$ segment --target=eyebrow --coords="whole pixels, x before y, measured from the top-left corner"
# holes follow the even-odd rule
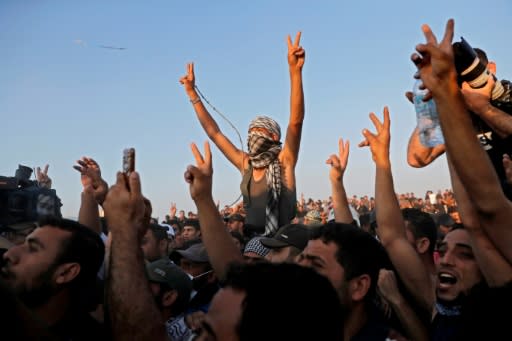
[[[34,237],[29,237],[26,239],[27,243],[31,244],[35,244],[39,246],[39,247],[43,249],[45,248],[44,244],[42,244],[40,240]]]
[[[473,250],[473,249],[470,245],[463,243],[455,243],[455,247],[459,247],[471,250],[472,252]],[[445,242],[443,242],[439,244],[439,248],[446,247],[447,247],[447,243]]]
[[[323,264],[325,264],[325,261],[321,258],[317,256],[306,254],[303,253],[304,258],[307,258],[308,260],[315,261],[319,261]]]

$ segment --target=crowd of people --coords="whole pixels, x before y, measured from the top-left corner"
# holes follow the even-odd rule
[[[155,219],[150,198],[143,196],[140,173],[118,172],[114,185],[104,181],[98,162],[85,156],[75,163],[83,187],[78,221],[64,219],[56,214],[10,223],[2,216],[0,284],[2,339],[11,340],[330,340],[460,340],[507,339],[511,335],[507,325],[512,298],[512,205],[510,198],[512,179],[511,151],[512,115],[492,100],[493,87],[498,81],[490,76],[483,87],[473,88],[457,73],[452,45],[454,22],[450,19],[440,41],[426,24],[422,28],[427,42],[418,44],[411,59],[418,68],[417,76],[435,101],[445,143],[435,147],[421,146],[417,129],[413,129],[406,158],[412,167],[425,167],[444,152],[447,156],[452,189],[417,197],[412,193],[396,194],[389,154],[391,115],[385,106],[382,115],[370,114],[372,129],[364,129],[360,148],[369,148],[375,167],[375,193],[370,197],[348,197],[343,176],[348,166],[350,143],[340,138],[337,153],[329,156],[331,195],[327,200],[297,199],[295,174],[305,113],[301,74],[305,59],[299,32],[294,41],[288,36],[288,61],[290,77],[290,116],[283,143],[279,124],[270,117],[257,116],[248,127],[248,152],[237,149],[220,130],[196,91],[193,63],[187,66],[187,74],[180,80],[208,137],[244,176],[240,188],[244,200],[232,207],[218,207],[212,196],[213,166],[209,143],[191,146],[194,164],[187,167],[184,175],[197,210],[186,215],[173,202],[165,219]],[[38,187],[51,188],[48,168],[37,172]],[[480,52],[480,62],[492,76],[497,70]],[[10,217],[17,212],[1,211]]]

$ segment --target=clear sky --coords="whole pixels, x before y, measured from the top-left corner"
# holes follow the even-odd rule
[[[49,173],[64,204],[62,208],[64,216],[77,216],[81,189],[79,174],[71,167],[80,156],[91,156],[99,162],[106,180],[112,184],[121,165],[123,147],[135,147],[137,152],[136,166],[142,177],[143,193],[153,202],[154,216],[164,217],[171,202],[177,202],[179,209],[196,211],[182,176],[186,166],[194,161],[188,144],[207,139],[178,80],[185,72],[185,63],[195,61],[196,83],[209,100],[228,117],[239,130],[245,143],[247,125],[256,114],[273,116],[285,130],[289,113],[289,89],[286,36],[301,30],[306,59],[303,74],[306,109],[301,147],[297,169],[297,192],[313,198],[328,198],[329,192],[327,157],[337,150],[337,138],[344,137],[352,142],[346,185],[349,195],[374,195],[374,165],[368,150],[357,148],[363,127],[372,128],[367,114],[374,110],[380,117],[384,104],[390,107],[392,126],[392,159],[396,190],[424,195],[424,191],[449,188],[449,182],[444,156],[426,169],[413,169],[406,164],[406,147],[409,135],[415,125],[415,112],[403,94],[412,87],[414,67],[409,58],[416,44],[424,41],[420,26],[427,22],[439,36],[448,18],[455,18],[456,40],[463,36],[474,46],[483,48],[498,65],[498,78],[512,79],[510,27],[512,4],[510,0],[476,1],[471,0],[393,1],[290,1],[286,0],[234,1],[98,1],[25,1],[5,0],[0,2],[0,111],[3,145],[0,155],[0,175],[13,176],[18,165],[39,166],[50,163]],[[223,206],[238,198],[241,175],[213,146],[214,196]],[[236,132],[220,117],[212,112],[225,134],[238,144]],[[126,50],[103,49],[99,45],[122,47]]]

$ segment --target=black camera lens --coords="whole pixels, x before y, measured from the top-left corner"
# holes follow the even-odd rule
[[[453,48],[455,60],[455,65],[457,73],[459,76],[459,82],[468,82],[471,87],[478,88],[482,87],[486,84],[489,77],[491,75],[486,66],[479,58],[476,52],[462,36],[461,41],[453,43]]]

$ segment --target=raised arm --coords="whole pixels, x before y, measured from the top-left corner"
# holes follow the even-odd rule
[[[419,53],[413,54],[412,59],[419,69],[421,78],[424,84],[432,93],[438,110],[447,150],[450,154],[453,165],[466,191],[476,210],[483,228],[507,261],[512,262],[512,231],[509,226],[512,219],[512,203],[505,197],[498,178],[489,158],[481,147],[475,135],[465,101],[458,86],[453,53],[452,44],[454,25],[453,20],[448,20],[443,40],[439,43],[430,28],[426,24],[422,28],[428,43],[417,45],[416,49]]]
[[[191,147],[196,161],[196,166],[188,165],[185,175],[185,180],[190,186],[190,194],[196,205],[200,222],[202,239],[206,249],[213,268],[218,278],[223,279],[229,264],[235,261],[240,262],[244,261],[242,255],[225,227],[212,196],[212,174],[213,174],[211,153],[209,144],[206,141],[204,158],[194,143]]]
[[[102,232],[99,217],[98,205],[102,205],[108,191],[108,185],[105,180],[102,179],[99,164],[94,159],[86,157],[82,157],[73,168],[80,172],[83,189],[81,196],[81,204],[79,212],[79,222],[88,227],[99,234]]]
[[[493,77],[490,77],[484,87],[477,89],[473,89],[468,83],[464,82],[462,85],[462,92],[465,102],[470,110],[481,118],[502,138],[506,138],[512,134],[512,116],[496,107],[491,104],[491,96],[492,90],[496,82]],[[490,61],[487,66],[489,70],[494,74],[496,71],[496,64]]]
[[[359,146],[369,146],[376,166],[375,198],[378,235],[392,262],[408,290],[427,311],[432,311],[435,300],[434,288],[427,269],[424,265],[419,255],[407,239],[403,217],[395,193],[389,156],[390,138],[390,121],[388,108],[384,107],[384,121],[380,122],[373,112],[369,116],[378,133],[374,134],[367,129],[362,130],[365,139]]]
[[[403,326],[407,336],[412,340],[418,341],[425,340],[425,341],[429,340],[429,336],[427,328],[421,320],[416,312],[399,291],[395,274],[392,270],[382,269],[379,272],[377,288],[379,295],[384,298],[391,307],[402,325]]]
[[[489,286],[494,287],[499,287],[511,281],[512,281],[512,267],[511,263],[507,262],[483,230],[480,223],[477,213],[472,204],[452,164],[450,154],[447,155],[452,186],[457,203],[462,223],[470,236],[474,253],[480,268]]]
[[[297,162],[300,145],[303,121],[304,119],[304,97],[302,81],[302,70],[305,60],[305,51],[300,45],[301,32],[298,32],[294,43],[291,39],[288,35],[288,61],[291,87],[290,106],[290,116],[283,148],[282,153],[285,162],[294,168]]]
[[[343,181],[343,177],[348,163],[349,149],[349,140],[344,145],[343,139],[339,139],[338,146],[339,144],[339,156],[332,154],[326,162],[327,164],[331,165],[329,175],[331,186],[333,208],[334,212],[335,222],[349,224],[353,223],[353,218],[350,210],[348,201]]]
[[[195,83],[194,64],[190,62],[187,66],[187,74],[180,79],[180,83],[183,85],[185,90],[196,113],[198,119],[207,135],[210,139],[220,150],[232,164],[242,172],[243,172],[247,158],[245,158],[244,152],[236,147],[221,131],[217,123],[210,114],[204,105],[195,88]]]
[[[146,275],[140,240],[143,234],[143,223],[145,212],[145,206],[143,197],[141,193],[140,179],[137,172],[132,172],[128,180],[123,173],[117,173],[117,182],[109,191],[104,204],[105,212],[111,235],[109,278],[107,282],[107,297],[114,340],[151,340],[162,341],[167,340],[164,322],[153,298]]]

